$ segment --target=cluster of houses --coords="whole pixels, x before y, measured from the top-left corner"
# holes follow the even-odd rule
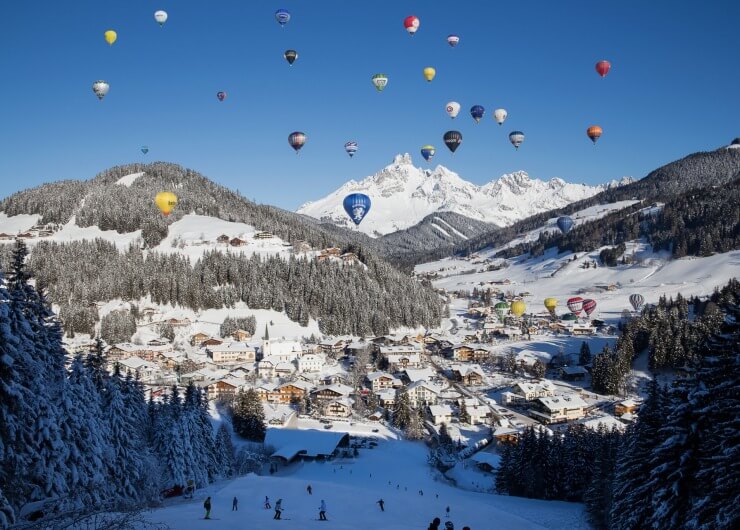
[[[3,232],[0,232],[0,241],[11,241],[17,239],[30,239],[48,237],[52,235],[59,230],[61,225],[53,223],[49,223],[47,224],[38,224],[25,231],[22,231],[15,234],[11,234]]]
[[[316,258],[319,261],[325,261],[338,260],[344,262],[354,263],[359,261],[358,256],[352,252],[348,252],[342,253],[341,249],[337,247],[330,247],[324,249],[320,251]]]

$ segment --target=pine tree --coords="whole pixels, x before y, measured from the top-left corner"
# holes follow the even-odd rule
[[[258,394],[254,389],[251,388],[246,391],[240,389],[236,396],[232,409],[232,419],[235,433],[244,438],[249,440],[261,442],[264,440],[266,432],[265,416],[263,406]]]
[[[393,409],[393,425],[399,429],[405,430],[411,420],[412,410],[410,399],[407,391],[403,389],[399,389],[396,393],[396,397]]]
[[[214,451],[220,464],[220,476],[227,478],[232,477],[235,471],[235,451],[230,432],[224,423],[221,423],[217,432],[215,442],[215,447]]]
[[[409,419],[409,421],[404,430],[404,433],[407,439],[412,440],[420,440],[424,438],[424,423],[423,412],[420,408],[419,410],[411,409],[411,413]]]
[[[540,359],[536,359],[533,364],[531,372],[533,377],[538,379],[542,379],[545,375],[546,368],[544,364]]]
[[[8,500],[5,497],[2,488],[0,488],[0,528],[4,529],[8,528],[15,523],[15,516],[14,511]]]
[[[460,403],[459,414],[459,422],[466,424],[471,424],[471,419],[470,415],[467,410],[467,405],[466,407],[465,399],[462,399]]]
[[[591,357],[592,359],[590,348],[587,342],[583,341],[580,349],[579,358],[579,365],[588,365],[591,361]]]

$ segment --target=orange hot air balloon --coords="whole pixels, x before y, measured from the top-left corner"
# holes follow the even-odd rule
[[[587,130],[587,135],[592,141],[595,144],[598,139],[602,136],[603,132],[602,128],[599,126],[593,125],[595,126],[590,126]]]
[[[598,74],[603,78],[607,75],[610,70],[611,66],[610,61],[602,60],[596,63],[595,68]]]
[[[161,192],[156,195],[155,199],[155,203],[162,213],[166,216],[170,215],[170,214],[177,204],[178,200],[176,195],[171,192]]]

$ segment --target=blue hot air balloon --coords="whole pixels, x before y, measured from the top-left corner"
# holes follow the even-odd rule
[[[146,155],[149,151],[149,147],[147,146],[140,146],[142,147],[140,149],[142,153]]]
[[[470,112],[471,115],[476,122],[477,123],[479,123],[481,119],[484,115],[485,111],[484,107],[480,105],[475,105],[471,107]]]
[[[354,193],[345,197],[343,204],[344,210],[356,225],[360,224],[369,211],[371,206],[371,200],[366,194]]]
[[[557,219],[557,225],[563,234],[567,234],[572,228],[574,224],[573,219],[567,216],[562,216]]]
[[[280,8],[275,13],[275,17],[278,23],[283,27],[288,23],[291,17],[290,12],[285,9]]]

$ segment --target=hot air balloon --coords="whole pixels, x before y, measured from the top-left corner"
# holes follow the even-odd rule
[[[526,306],[525,302],[520,300],[516,300],[511,303],[511,307],[510,309],[511,313],[517,317],[521,317],[526,310]]]
[[[503,323],[505,318],[509,311],[510,307],[506,302],[499,302],[494,306],[494,310],[498,317],[500,322]]]
[[[403,23],[406,30],[409,34],[413,36],[418,30],[420,25],[420,21],[417,16],[408,16],[404,19]]]
[[[483,106],[479,105],[475,105],[470,108],[470,113],[472,117],[475,121],[477,123],[479,123],[484,114],[485,110]]]
[[[431,145],[425,145],[421,147],[421,153],[423,157],[426,161],[430,161],[433,156],[435,155],[436,151],[435,147]]]
[[[344,146],[345,150],[350,157],[354,157],[352,156],[357,152],[358,148],[358,143],[354,141],[348,141]]]
[[[631,295],[630,294],[629,301],[635,311],[639,311],[639,310],[642,306],[643,305],[645,300],[643,295],[636,293]]]
[[[447,42],[451,47],[455,47],[459,44],[460,38],[458,35],[452,34],[447,37]]]
[[[109,85],[106,81],[102,80],[98,80],[93,83],[92,87],[93,91],[100,101],[102,100],[109,91]]]
[[[423,70],[423,75],[425,79],[429,82],[431,82],[434,78],[436,74],[436,72],[435,68],[431,67],[425,67]]]
[[[145,156],[149,151],[149,147],[147,146],[141,146],[140,150]]]
[[[386,86],[388,82],[388,77],[384,74],[380,73],[372,76],[372,82],[378,92],[383,91]]]
[[[161,26],[163,26],[167,20],[168,16],[167,12],[166,12],[162,10],[159,10],[154,13],[154,17],[157,23]]]
[[[216,95],[217,99],[222,102],[226,99],[227,95],[225,92],[221,91],[218,91]]]
[[[307,136],[303,132],[295,131],[290,134],[288,140],[290,145],[296,152],[297,155],[299,151],[303,146],[307,140]]]
[[[354,193],[345,197],[343,204],[344,209],[347,214],[356,225],[360,224],[369,211],[371,206],[371,200],[366,194]]]
[[[557,299],[552,297],[547,297],[549,298],[544,299],[544,305],[550,314],[554,317],[556,316],[555,311],[555,309],[557,305]]]
[[[275,15],[276,21],[283,27],[288,23],[291,18],[290,12],[285,9],[280,9],[276,10]]]
[[[563,234],[567,234],[572,228],[574,224],[573,219],[567,216],[562,216],[557,219],[556,223],[558,227]]]
[[[508,114],[506,110],[502,108],[498,108],[500,109],[495,109],[493,112],[493,117],[498,124],[502,125],[506,119]]]
[[[603,78],[607,75],[610,70],[611,66],[610,61],[602,60],[596,63],[595,68],[598,74]]]
[[[458,131],[448,131],[443,135],[444,143],[453,154],[462,142],[462,134]]]
[[[177,204],[178,200],[176,195],[171,192],[161,192],[156,195],[155,199],[155,203],[162,213],[166,216],[170,215],[170,214]]]
[[[589,299],[585,299],[587,300],[583,300],[582,310],[586,312],[587,316],[591,317],[590,316],[594,311],[596,309],[597,303],[595,300]]]
[[[603,132],[602,128],[599,126],[590,126],[587,130],[587,136],[591,139],[594,144],[596,144],[596,141],[602,136]]]
[[[112,45],[117,39],[117,35],[116,31],[112,30],[108,30],[104,32],[104,37],[106,41],[109,45]]]
[[[451,101],[446,104],[446,108],[445,109],[449,116],[453,119],[457,116],[461,108],[461,104],[455,101]]]
[[[298,57],[298,53],[294,50],[286,50],[284,53],[284,57],[291,67],[292,65]]]
[[[524,142],[525,136],[523,132],[519,131],[514,131],[509,134],[509,139],[512,144],[517,149]]]
[[[568,309],[576,316],[580,316],[581,310],[582,312],[584,302],[583,298],[579,297],[573,297],[567,300],[567,305]]]

